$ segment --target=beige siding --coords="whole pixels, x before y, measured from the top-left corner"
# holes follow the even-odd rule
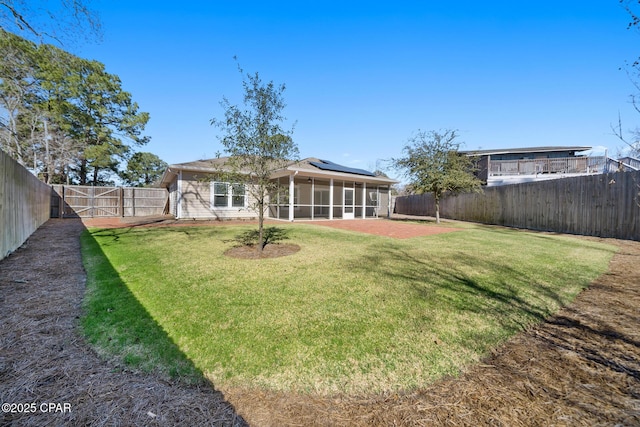
[[[178,187],[180,190],[177,196],[177,202],[180,203],[180,218],[186,219],[190,218],[199,219],[248,219],[257,218],[257,214],[247,207],[243,209],[237,208],[213,208],[211,201],[211,186],[212,180],[205,175],[183,172],[181,181]],[[251,206],[253,200],[248,200],[248,206]]]

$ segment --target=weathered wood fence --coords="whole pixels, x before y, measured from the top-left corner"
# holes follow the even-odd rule
[[[23,244],[32,233],[49,218],[51,188],[37,179],[33,174],[0,149],[0,260],[5,257]]]
[[[537,230],[633,240],[640,240],[640,171],[593,175],[485,188],[482,193],[464,194],[443,199],[440,203],[440,213],[443,218],[453,219]],[[397,197],[395,207],[395,213],[413,215],[435,215],[435,205],[430,194]]]
[[[100,187],[69,185],[53,185],[51,195],[51,211],[50,216],[53,218],[86,217],[131,217],[157,215],[161,215],[168,212],[168,191],[163,188],[106,187]]]

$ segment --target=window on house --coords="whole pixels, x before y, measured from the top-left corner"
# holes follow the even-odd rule
[[[231,184],[232,191],[231,200],[232,207],[245,207],[245,186],[242,184]]]
[[[217,208],[222,208],[235,207],[240,208],[245,207],[246,195],[245,186],[242,184],[233,184],[222,182],[214,182],[213,185],[212,197],[213,206]]]

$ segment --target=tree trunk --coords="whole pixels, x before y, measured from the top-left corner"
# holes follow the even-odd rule
[[[87,185],[87,163],[86,159],[82,159],[80,163],[79,174],[79,184],[82,185]]]
[[[439,198],[435,197],[437,198],[434,198],[435,202],[435,207],[436,223],[439,224],[440,222],[439,204]]]
[[[265,244],[264,243],[263,226],[264,218],[264,201],[260,201],[258,205],[258,210],[259,208],[258,214],[259,224],[258,237],[258,241],[257,248],[258,252],[262,252],[264,248]]]

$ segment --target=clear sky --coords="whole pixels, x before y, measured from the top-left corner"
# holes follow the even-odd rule
[[[635,89],[624,69],[640,55],[640,32],[626,29],[630,18],[616,0],[580,1],[370,1],[98,1],[89,3],[98,13],[103,27],[103,41],[84,43],[70,50],[77,55],[103,62],[109,72],[119,75],[124,87],[151,117],[146,130],[152,141],[140,151],[151,151],[170,164],[212,157],[221,149],[209,119],[223,116],[219,102],[224,96],[239,104],[243,90],[234,55],[246,72],[259,72],[263,79],[285,84],[286,117],[296,124],[293,136],[303,158],[312,156],[364,169],[375,169],[380,160],[400,156],[407,140],[416,130],[459,129],[464,150],[553,145],[582,145],[608,148],[610,156],[623,146],[612,134],[610,126],[622,117],[624,130],[635,128],[640,122],[640,114],[633,109],[629,96]]]

